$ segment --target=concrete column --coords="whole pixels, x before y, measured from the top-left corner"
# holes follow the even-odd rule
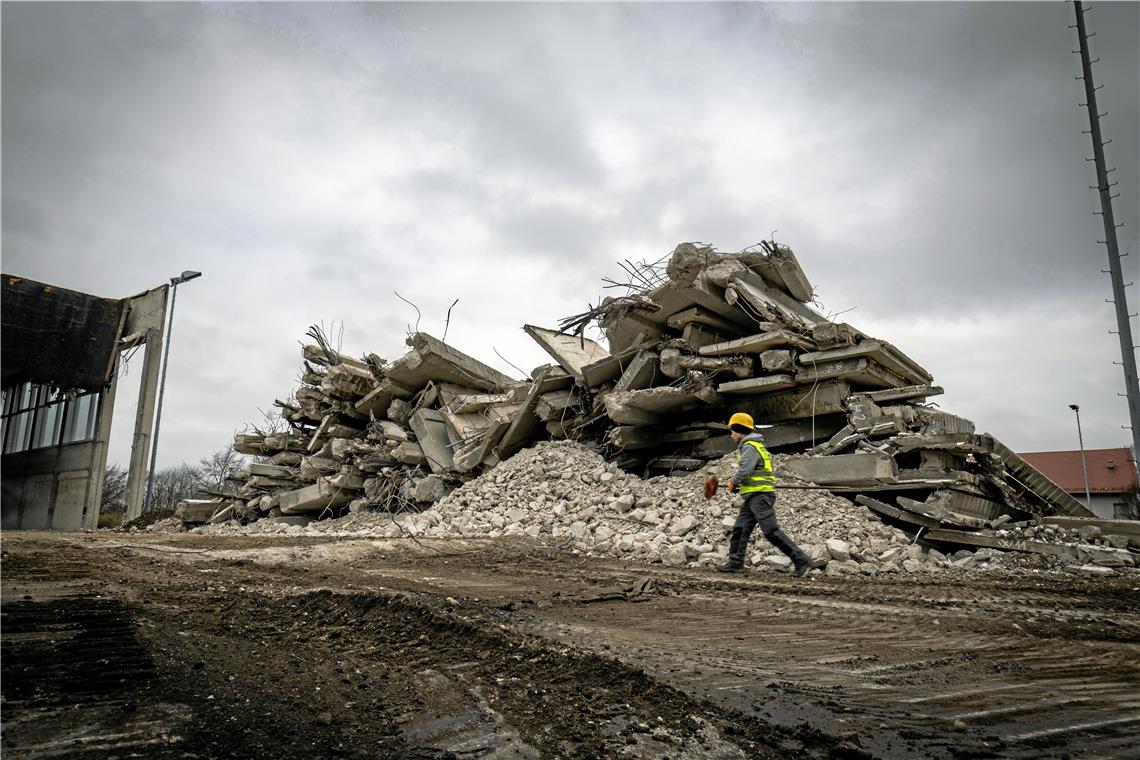
[[[145,355],[128,476],[126,521],[141,516],[148,473],[148,456],[150,448],[159,379],[162,350],[162,328],[151,328],[146,331]]]
[[[110,385],[101,395],[97,414],[96,435],[92,450],[91,462],[89,474],[89,483],[86,496],[83,525],[84,529],[93,530],[97,528],[99,511],[104,484],[109,440],[118,381],[118,357],[116,356],[113,366]]]

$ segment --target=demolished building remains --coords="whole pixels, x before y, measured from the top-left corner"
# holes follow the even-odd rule
[[[571,440],[594,448],[621,471],[642,476],[685,476],[709,471],[735,447],[724,426],[730,411],[746,411],[755,417],[784,477],[853,502],[911,540],[917,537],[944,547],[958,545],[1050,553],[1007,536],[1009,526],[1032,527],[1049,518],[1092,518],[1091,513],[992,435],[977,432],[972,421],[939,409],[928,400],[942,393],[927,370],[889,342],[823,316],[812,307],[813,288],[790,247],[766,242],[757,250],[725,254],[703,245],[683,243],[657,265],[628,266],[630,292],[566,320],[556,330],[527,324],[523,329],[554,359],[520,382],[425,333],[410,335],[408,353],[390,362],[372,353],[358,359],[338,352],[314,329],[314,344],[304,346],[301,384],[291,399],[276,401],[288,428],[238,434],[234,448],[254,457],[234,497],[181,506],[180,514],[186,523],[269,520],[297,523],[359,511],[420,512],[536,441]],[[609,346],[585,338],[585,328],[598,324]]]

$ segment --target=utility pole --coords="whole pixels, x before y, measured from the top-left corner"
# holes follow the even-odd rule
[[[1098,111],[1092,67],[1099,59],[1091,60],[1088,41],[1090,36],[1085,27],[1084,15],[1087,11],[1080,0],[1074,0],[1075,15],[1080,47],[1078,51],[1081,57],[1083,79],[1089,118],[1094,157],[1086,160],[1095,162],[1097,186],[1089,188],[1098,190],[1106,239],[1099,242],[1107,246],[1110,273],[1122,359],[1121,363],[1125,377],[1125,395],[1127,402],[1135,458],[1140,458],[1140,386],[1130,323],[1125,289],[1116,231],[1119,226],[1114,222],[1111,187],[1118,183],[1109,183],[1108,174],[1116,169],[1106,170],[1104,147],[1100,124],[1102,114]]]

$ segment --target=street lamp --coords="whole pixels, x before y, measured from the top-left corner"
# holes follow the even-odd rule
[[[144,505],[150,508],[153,489],[159,433],[165,382],[171,341],[176,294],[178,285],[201,276],[201,272],[187,270],[169,280],[172,287],[170,310],[158,396],[150,462]]]
[[[1086,506],[1091,513],[1091,497],[1090,493],[1086,459],[1083,444],[1083,437],[1081,431],[1079,412],[1079,405],[1070,403],[1069,408],[1075,412],[1078,430],[1078,435],[1080,446],[1083,471],[1086,495]]]

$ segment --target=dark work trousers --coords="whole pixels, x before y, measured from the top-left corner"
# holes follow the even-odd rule
[[[796,567],[806,564],[811,560],[779,527],[774,509],[775,494],[771,492],[758,492],[746,494],[731,534],[729,550],[729,564],[742,567],[745,557],[748,543],[754,529],[758,523],[765,538],[791,559]]]

